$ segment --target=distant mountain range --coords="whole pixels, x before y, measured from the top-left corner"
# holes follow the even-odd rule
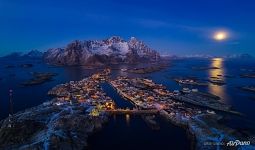
[[[3,57],[1,58],[12,59],[22,59],[26,58],[25,59],[29,58],[34,59],[42,59],[43,57],[43,55],[44,53],[37,50],[32,50],[26,53],[16,52],[14,52]]]
[[[245,59],[249,59],[254,58],[252,55],[248,54],[231,54],[233,55],[228,55],[224,57],[227,58],[236,58]]]
[[[27,53],[23,53],[15,52],[1,58],[12,59],[22,59],[26,58],[33,59],[43,59],[47,63],[54,65],[70,65],[85,65],[96,66],[114,64],[125,63],[130,64],[139,63],[143,63],[156,62],[163,59],[171,59],[194,58],[203,58],[208,59],[217,57],[219,56],[208,55],[202,54],[197,54],[181,56],[171,55],[160,55],[157,51],[152,49],[143,42],[139,40],[134,37],[132,37],[127,41],[118,36],[114,36],[104,40],[90,40],[84,41],[76,40],[68,44],[62,48],[51,48],[45,52],[41,52],[37,50],[32,50]],[[247,54],[230,54],[232,55],[220,56],[218,57],[229,59],[250,59],[255,58],[251,55]]]
[[[212,58],[219,57],[227,59],[253,59],[254,57],[252,55],[248,54],[244,53],[246,54],[234,54],[222,56],[222,55],[220,56],[214,55],[198,54],[189,55],[181,56],[173,56],[175,55],[171,56],[173,55],[166,56],[164,57],[177,58],[201,58],[208,59]]]
[[[158,52],[150,48],[142,42],[133,37],[128,41],[123,40],[122,37],[114,36],[105,40],[97,40],[79,41],[77,40],[69,44],[63,48],[57,48],[49,49],[44,55],[44,60],[50,64],[59,65],[102,65],[109,64],[130,63],[151,62],[155,62],[159,60],[160,56]]]

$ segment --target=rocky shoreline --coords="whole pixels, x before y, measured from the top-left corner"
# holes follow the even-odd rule
[[[88,146],[87,141],[88,136],[94,132],[102,128],[102,124],[108,121],[108,113],[102,110],[112,107],[112,102],[110,98],[105,95],[98,85],[108,72],[107,71],[100,74],[95,74],[91,77],[77,82],[72,81],[65,84],[58,85],[48,92],[53,94],[55,98],[40,105],[17,113],[8,117],[0,122],[0,149],[10,150],[15,149],[84,149]],[[88,99],[78,99],[78,95],[85,93],[88,97]],[[70,99],[59,98],[65,94],[71,97]],[[38,74],[39,77],[42,74]],[[103,108],[104,106],[108,108]]]
[[[224,150],[241,149],[253,149],[255,148],[252,134],[248,137],[244,138],[244,134],[237,131],[224,125],[219,123],[220,120],[223,119],[223,116],[214,114],[203,114],[197,115],[193,117],[189,120],[183,120],[181,121],[177,118],[169,116],[168,112],[162,111],[161,110],[160,115],[170,122],[170,123],[183,128],[187,131],[192,142],[191,149],[202,150],[211,150],[220,149]],[[236,147],[230,146],[229,147],[229,142],[236,141],[245,141],[249,140],[252,142],[251,145],[237,145]]]
[[[208,108],[215,108],[216,110],[229,112],[236,115],[240,113],[232,111],[228,105],[221,103],[216,102],[217,97],[211,95],[199,94],[207,97],[202,100],[204,101],[208,100],[208,96],[214,99],[207,102],[211,104],[210,105],[204,102],[201,103],[201,106],[207,107],[207,111],[200,107],[196,107],[186,104],[190,100],[184,101],[181,98],[182,103],[177,102],[171,98],[172,93],[166,90],[162,85],[158,85],[147,79],[130,79],[121,77],[116,80],[111,81],[112,86],[115,87],[122,96],[131,101],[138,107],[142,109],[159,109],[160,115],[168,120],[173,124],[182,127],[188,131],[193,138],[192,141],[197,141],[191,146],[198,150],[202,150],[227,149],[240,148],[247,149],[251,149],[255,148],[254,141],[248,145],[238,145],[235,147],[229,146],[228,142],[239,141],[243,141],[252,140],[253,134],[248,135],[240,132],[225,125],[220,123],[220,120],[225,117],[219,113],[214,111],[208,110]],[[194,98],[194,95],[189,96]],[[214,103],[211,105],[212,101]],[[128,88],[125,87],[128,85]]]
[[[46,102],[40,105],[26,110],[18,113],[0,122],[1,127],[0,130],[0,149],[41,149],[82,149],[87,146],[87,140],[88,136],[97,130],[101,129],[103,123],[105,123],[108,119],[107,115],[96,117],[89,117],[89,115],[85,113],[85,108],[79,105],[72,105],[68,103],[59,106],[55,104],[56,100],[51,100],[53,101]]]
[[[107,122],[109,116],[106,114],[99,117],[89,117],[89,115],[83,112],[86,110],[81,106],[67,103],[60,106],[56,105],[56,100],[51,100],[53,101],[46,102],[40,105],[20,112],[12,116],[12,128],[9,128],[9,118],[5,119],[0,122],[1,129],[0,130],[0,149],[4,149],[8,150],[15,149],[44,149],[47,147],[50,149],[85,149],[88,145],[87,140],[90,135],[102,128],[103,124]],[[219,124],[218,122],[221,118],[221,116],[213,114],[202,115],[198,115],[187,121],[171,117],[165,112],[161,110],[160,115],[176,125],[186,129],[194,142],[192,146],[196,149],[200,149],[215,150],[217,142],[221,149],[231,149],[231,147],[227,147],[227,142],[237,139],[242,140],[248,140],[245,138],[241,138],[242,136],[234,130]],[[247,148],[255,148],[251,146],[247,146]]]

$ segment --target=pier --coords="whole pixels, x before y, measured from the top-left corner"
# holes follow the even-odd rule
[[[138,115],[143,114],[157,114],[159,111],[155,109],[145,110],[131,109],[115,109],[113,110],[108,110],[104,111],[107,112],[111,114],[140,114]]]

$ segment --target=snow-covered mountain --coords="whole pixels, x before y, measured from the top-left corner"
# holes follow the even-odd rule
[[[142,41],[140,41],[133,37],[128,41],[126,41],[121,38],[117,36],[114,36],[110,38],[105,40],[99,40],[79,41],[77,40],[69,44],[64,48],[57,48],[49,49],[44,55],[45,61],[51,64],[60,65],[101,65],[108,64],[127,63],[150,62],[159,61],[160,57],[159,53],[145,45]]]

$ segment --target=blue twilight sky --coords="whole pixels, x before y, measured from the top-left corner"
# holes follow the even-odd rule
[[[180,55],[187,54],[211,54],[222,55],[240,53],[247,53],[255,55],[255,1],[251,0],[180,0],[176,1],[168,0],[0,0],[0,56],[15,51],[28,51],[32,49],[46,50],[51,47],[57,47],[62,46],[76,39],[84,40],[89,39],[104,39],[114,35],[118,35],[128,40],[132,35],[142,40],[148,45],[164,54],[176,54]],[[213,33],[220,30],[227,31],[230,35],[228,39],[220,42],[212,39]]]

